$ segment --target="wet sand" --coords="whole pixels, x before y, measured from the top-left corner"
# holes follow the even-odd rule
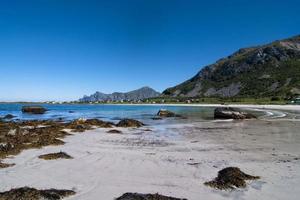
[[[202,122],[149,126],[135,129],[119,128],[124,134],[113,134],[107,133],[108,129],[102,128],[68,136],[64,140],[67,144],[60,146],[51,146],[40,149],[27,150],[16,156],[4,159],[5,163],[15,163],[15,166],[0,170],[0,177],[1,181],[0,190],[5,191],[16,187],[31,186],[39,189],[50,188],[62,188],[76,190],[76,195],[66,198],[71,200],[92,200],[96,199],[111,200],[127,192],[152,193],[159,193],[165,195],[192,200],[211,199],[298,199],[300,192],[298,188],[300,181],[300,133],[300,122],[295,119],[272,118],[263,118],[258,120],[236,121],[208,121]],[[207,187],[203,183],[216,177],[218,171],[229,166],[240,167],[244,172],[262,177],[258,180],[250,181],[247,188],[230,191],[220,191]],[[39,159],[38,156],[49,153],[61,152],[65,152],[74,158],[73,159],[45,160]]]

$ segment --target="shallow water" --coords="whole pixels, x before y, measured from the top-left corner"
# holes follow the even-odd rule
[[[36,104],[44,107],[49,110],[43,115],[35,115],[23,113],[21,111],[23,105],[28,106],[28,104],[0,104],[0,118],[7,114],[11,114],[15,116],[14,120],[44,120],[48,119],[57,120],[57,119],[70,120],[81,118],[96,118],[111,121],[117,121],[123,118],[132,118],[137,119],[149,124],[174,123],[185,123],[198,122],[212,120],[214,107],[179,106],[161,105],[103,105],[77,104],[73,105],[67,104]],[[293,119],[295,120],[300,119],[300,113],[298,112],[261,109],[247,109],[262,119]],[[160,109],[166,109],[172,111],[185,117],[185,119],[180,118],[164,120],[152,120],[152,119]]]
[[[48,109],[48,112],[42,115],[25,114],[21,112],[21,109],[24,104],[0,104],[0,116],[3,116],[7,114],[12,114],[16,116],[15,120],[16,119],[24,120],[39,119],[57,119],[62,118],[66,120],[70,120],[78,118],[96,118],[108,120],[118,120],[122,118],[133,118],[142,120],[146,120],[150,119],[155,116],[159,109],[167,109],[179,114],[183,115],[187,117],[194,118],[203,119],[203,120],[212,118],[213,108],[203,107],[197,107],[165,106],[161,106],[119,105],[74,105],[64,104],[58,105],[42,104],[38,104]]]

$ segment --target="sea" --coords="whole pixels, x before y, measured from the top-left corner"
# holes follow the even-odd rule
[[[115,122],[125,118],[130,118],[140,120],[146,123],[152,124],[163,123],[178,123],[179,121],[183,123],[207,121],[208,120],[213,120],[214,111],[215,107],[208,107],[168,105],[134,105],[136,104],[128,105],[94,104],[33,104],[11,103],[0,103],[0,118],[10,113],[16,117],[12,120],[59,120],[68,121],[80,118],[89,119],[97,118],[98,119]],[[263,110],[252,109],[251,112],[262,118],[273,118],[291,116],[290,112]],[[160,109],[166,109],[182,116],[182,117],[165,120],[152,120],[157,114]],[[45,107],[48,111],[44,114],[39,115],[23,113],[21,111],[23,106],[28,106],[30,105],[35,106],[37,105]],[[296,116],[300,116],[298,112]]]
[[[146,121],[157,121],[152,119],[157,114],[160,109],[166,109],[183,116],[181,120],[187,119],[200,120],[209,120],[213,118],[213,107],[204,107],[182,106],[153,105],[119,105],[97,104],[32,104],[10,103],[2,103],[0,106],[0,117],[3,117],[8,114],[11,114],[15,116],[14,120],[67,120],[65,121],[81,118],[89,119],[94,118],[100,119],[108,121],[117,121],[125,118],[129,118]],[[28,114],[21,111],[23,106],[28,106],[30,105],[35,106],[37,105],[42,106],[48,110],[45,114],[40,115]]]

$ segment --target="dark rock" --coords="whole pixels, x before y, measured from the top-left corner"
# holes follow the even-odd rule
[[[250,113],[243,112],[238,109],[233,108],[229,107],[219,107],[214,110],[214,118],[217,119],[252,119],[257,117],[252,114]]]
[[[3,119],[10,119],[15,118],[15,116],[10,114],[8,114],[4,116]]]
[[[21,188],[11,189],[10,191],[2,192],[0,194],[0,199],[3,200],[42,200],[40,199],[47,200],[59,200],[63,198],[64,197],[70,196],[75,194],[75,192],[71,190],[58,190],[54,189],[42,190],[38,190],[34,188],[25,187]]]
[[[75,111],[69,111],[69,113],[75,113]]]
[[[22,111],[23,113],[38,114],[43,114],[48,110],[41,106],[24,106],[22,107]]]
[[[147,194],[131,193],[126,193],[119,197],[115,199],[118,200],[188,200],[186,199],[177,198],[165,196],[157,194]]]
[[[117,125],[117,127],[141,127],[145,125],[141,122],[133,119],[124,119],[120,121]]]
[[[211,181],[204,183],[205,185],[218,189],[223,190],[230,189],[234,189],[235,187],[240,188],[244,188],[246,187],[246,183],[245,180],[255,180],[261,178],[257,176],[252,176],[245,173],[240,170],[239,168],[235,167],[228,167],[218,172],[218,177]]]
[[[179,117],[181,116],[177,115],[174,113],[170,111],[163,109],[159,110],[159,112],[157,114],[158,116],[163,117]]]
[[[110,130],[106,133],[118,134],[121,134],[122,132],[122,131],[114,129]]]

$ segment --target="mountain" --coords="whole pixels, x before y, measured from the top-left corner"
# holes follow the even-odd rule
[[[125,93],[117,92],[110,94],[106,94],[99,92],[97,92],[89,96],[85,96],[82,98],[78,100],[81,102],[87,102],[106,101],[123,101],[121,100],[128,101],[133,101],[142,100],[148,98],[156,97],[160,96],[160,93],[149,87],[142,87],[142,88],[132,91]]]
[[[300,35],[294,37],[270,43],[265,45],[241,49],[229,56],[219,60],[214,64],[206,66],[197,74],[192,78],[174,87],[166,89],[163,93],[164,95],[178,97],[178,96],[187,97],[267,97],[275,96],[288,97],[300,94]]]

